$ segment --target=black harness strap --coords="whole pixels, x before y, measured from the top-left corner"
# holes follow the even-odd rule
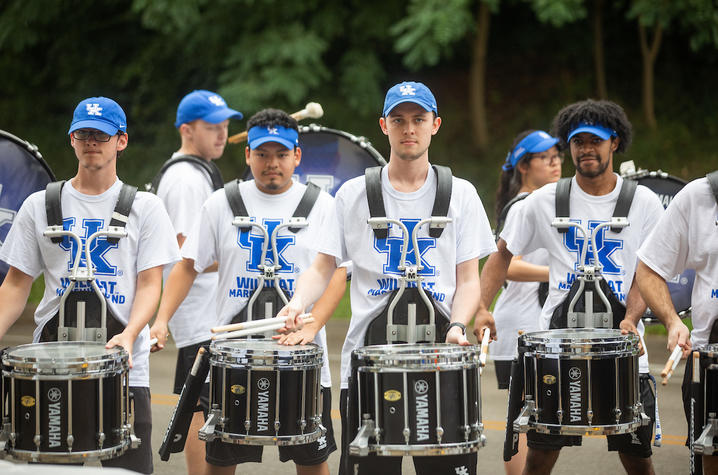
[[[495,234],[495,238],[498,242],[499,235],[505,223],[508,213],[512,206],[518,202],[523,200],[528,197],[530,193],[526,192],[517,195],[508,202],[502,209],[497,219],[496,226]]]
[[[715,172],[707,173],[706,177],[716,201],[717,204],[718,202],[718,171],[713,171]]]
[[[568,219],[570,214],[570,200],[569,202],[572,179],[570,178],[561,178],[557,183],[555,201],[556,218],[564,218]],[[565,233],[569,230],[567,226],[556,227],[559,233]]]
[[[293,214],[292,218],[307,218],[313,208],[319,196],[321,189],[317,185],[312,182],[307,182],[305,191]],[[298,227],[289,227],[288,229],[293,233],[297,233],[302,228]]]
[[[122,187],[111,218],[109,225],[114,227],[125,228],[130,214],[131,208],[137,192],[137,188],[133,186],[123,183]],[[120,238],[116,237],[107,237],[107,241],[111,244],[117,244]]]
[[[246,218],[249,217],[246,207],[239,191],[239,179],[235,179],[224,185],[225,194],[234,217]],[[238,226],[242,231],[246,231],[252,227],[250,226]]]
[[[635,180],[624,179],[621,188],[613,214],[613,218],[627,218],[638,184]],[[612,225],[611,230],[615,233],[620,233],[623,228],[621,227],[613,227]]]
[[[218,190],[222,188],[224,183],[221,172],[215,163],[194,155],[180,155],[171,158],[166,161],[152,180],[150,187],[148,191],[157,192],[161,180],[169,167],[177,163],[184,162],[189,162],[203,169],[209,177],[214,191]]]
[[[61,206],[61,192],[66,180],[63,180],[49,183],[46,188],[45,203],[47,222],[48,226],[63,226],[63,220]],[[63,237],[52,237],[50,241],[56,244],[62,242]]]
[[[431,165],[437,177],[437,188],[432,210],[432,217],[446,217],[448,214],[452,191],[452,174],[449,167],[436,165]],[[383,167],[373,167],[365,170],[365,183],[370,214],[372,218],[380,217],[385,219],[386,215],[383,198],[381,182],[381,172]],[[430,237],[435,238],[440,237],[443,232],[444,226],[432,226],[429,230]],[[373,231],[377,239],[384,239],[388,237],[388,229],[374,228]]]

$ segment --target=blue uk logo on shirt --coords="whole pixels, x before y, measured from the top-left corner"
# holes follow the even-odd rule
[[[246,270],[252,272],[262,272],[259,268],[264,240],[264,235],[250,231],[243,231],[238,229],[237,243],[241,248],[249,250],[250,257],[246,264]],[[294,273],[294,264],[289,262],[283,254],[289,247],[295,245],[295,235],[277,236],[276,243],[277,261],[281,268],[276,272],[281,273]],[[274,219],[264,218],[262,223],[270,237],[278,225],[282,224],[282,219]],[[271,243],[267,243],[267,250],[264,265],[272,265],[274,261],[274,252],[272,248]]]
[[[613,254],[624,247],[623,240],[606,238],[606,232],[608,228],[603,227],[595,238],[596,249],[600,263],[603,268],[601,273],[612,275],[620,275],[623,271],[623,267],[617,264],[613,259]],[[584,243],[584,239],[581,233],[574,227],[570,227],[564,235],[563,243],[568,250],[576,255],[574,269],[577,270],[580,257]],[[589,245],[586,255],[586,260],[584,264],[588,265],[593,264],[594,260],[593,248]],[[589,221],[588,226],[590,234],[600,224],[607,221]],[[571,221],[581,224],[581,220],[571,219]]]
[[[112,265],[108,260],[106,255],[110,249],[117,249],[118,243],[112,244],[108,242],[107,238],[103,236],[93,240],[90,249],[90,258],[94,266],[96,275],[117,276],[117,267]],[[84,218],[81,227],[83,231],[80,235],[83,248],[85,247],[87,238],[104,227],[104,219],[90,219]],[[70,251],[70,258],[68,262],[68,272],[72,269],[78,250],[76,241],[66,236],[59,244],[60,248],[66,251]],[[63,218],[63,229],[70,231],[75,231],[76,217]],[[80,268],[87,265],[84,252],[82,252],[80,259]]]
[[[374,248],[380,253],[387,254],[387,261],[383,266],[382,273],[387,274],[403,275],[405,273],[399,270],[400,261],[403,244],[403,236],[390,236],[385,239],[380,239],[374,238]],[[435,276],[436,270],[425,258],[425,255],[428,250],[436,247],[436,239],[427,237],[418,237],[417,242],[420,260],[423,268],[418,274],[424,276]],[[407,228],[409,235],[409,242],[406,257],[406,263],[409,265],[415,265],[416,261],[413,242],[410,238],[413,230],[420,220],[418,219],[399,219]]]

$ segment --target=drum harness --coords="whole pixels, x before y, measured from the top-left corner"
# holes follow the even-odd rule
[[[386,213],[382,194],[381,173],[383,167],[366,168],[365,175],[366,190],[370,216],[368,223],[377,239],[387,239],[389,234],[389,225],[396,225],[401,230],[403,241],[398,270],[404,273],[398,277],[398,288],[393,291],[388,304],[370,323],[365,336],[365,346],[384,344],[411,343],[435,343],[438,337],[443,340],[449,328],[449,318],[436,305],[432,297],[425,292],[422,285],[423,279],[420,273],[423,268],[418,243],[418,231],[423,225],[429,224],[429,234],[433,239],[441,236],[446,225],[453,220],[447,218],[452,190],[452,176],[450,168],[443,166],[431,165],[437,177],[437,187],[431,217],[418,221],[411,234],[415,263],[407,265],[406,258],[409,242],[409,233],[407,227],[399,220],[386,217]],[[349,446],[351,455],[366,456],[369,452],[369,438],[373,437],[378,441],[381,436],[380,431],[366,413],[361,421],[356,421],[362,425],[351,433],[358,433]],[[348,407],[348,414],[356,414],[356,408]],[[355,385],[349,384],[350,391],[357,391]],[[436,312],[441,316],[440,321],[436,322]],[[405,433],[407,444],[410,435]],[[352,396],[347,403],[352,406]],[[414,284],[407,288],[408,283]]]
[[[273,317],[289,301],[281,288],[278,272],[281,268],[277,247],[277,238],[280,230],[287,228],[294,234],[309,225],[307,218],[311,212],[322,190],[312,182],[306,183],[306,189],[293,214],[286,223],[276,226],[270,236],[262,224],[252,220],[248,213],[239,189],[240,180],[236,179],[224,185],[225,194],[233,214],[232,225],[247,233],[253,228],[258,229],[263,237],[261,256],[258,266],[260,273],[256,287],[245,307],[232,319],[231,323],[238,323]],[[159,452],[162,460],[168,460],[171,454],[183,451],[193,414],[196,410],[202,386],[210,369],[209,348],[201,347],[185,382],[176,407],[172,415]],[[221,410],[211,407],[207,419],[201,431],[207,435],[207,441],[214,440],[214,429],[217,424],[223,424]],[[266,264],[266,255],[271,241],[273,256],[272,264]],[[259,334],[258,338],[267,338],[269,334]],[[272,286],[265,286],[265,282],[272,282]]]
[[[126,225],[137,190],[134,186],[123,184],[110,221],[106,229],[99,230],[86,238],[84,246],[79,235],[72,231],[64,229],[61,204],[61,193],[65,180],[49,183],[46,189],[45,200],[48,226],[43,234],[51,239],[53,243],[60,244],[66,236],[75,242],[77,250],[69,278],[70,283],[61,296],[59,312],[46,323],[41,332],[40,341],[86,341],[107,342],[109,338],[124,331],[125,325],[118,319],[107,305],[106,297],[97,285],[90,250],[97,239],[105,236],[110,244],[117,244],[120,239],[127,236]],[[93,292],[84,290],[74,291],[80,282],[91,288]],[[85,258],[85,266],[80,266],[83,253]]]
[[[175,164],[182,162],[188,162],[197,166],[206,172],[211,182],[213,191],[221,189],[224,183],[221,172],[215,163],[190,154],[181,154],[173,157],[167,160],[163,165],[150,183],[145,184],[145,190],[156,194],[162,179],[168,168]]]

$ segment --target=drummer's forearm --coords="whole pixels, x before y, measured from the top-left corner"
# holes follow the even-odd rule
[[[478,259],[472,259],[459,264],[456,269],[456,288],[451,308],[451,321],[461,323],[468,327],[477,310],[478,310],[480,286],[478,266]]]
[[[324,292],[333,276],[337,266],[334,256],[322,253],[318,253],[311,265],[306,271],[301,274],[297,281],[297,287],[292,299],[293,302],[300,304],[303,309],[307,307],[318,300]]]
[[[635,278],[634,278],[630,289],[626,297],[626,313],[624,317],[632,323],[637,326],[645,312],[646,312],[647,306],[641,295]]]
[[[488,310],[492,303],[494,298],[506,279],[507,270],[513,257],[510,251],[506,247],[506,242],[501,238],[497,244],[498,251],[490,255],[482,270],[480,285],[480,289],[479,310]]]
[[[312,308],[311,312],[314,319],[314,324],[317,329],[321,329],[332,316],[344,294],[346,289],[346,279],[347,273],[345,267],[338,267],[334,273],[327,288],[319,299]]]
[[[128,323],[124,332],[136,338],[142,330],[148,323],[156,311],[160,298],[162,286],[162,266],[157,266],[140,272],[137,277],[137,283],[135,295]]]
[[[32,276],[24,273],[11,266],[0,288],[0,339],[2,339],[9,329],[17,320],[22,313],[26,304],[32,285],[33,280]]]
[[[506,278],[509,280],[521,282],[547,282],[549,279],[549,267],[545,265],[539,265],[530,263],[523,260],[518,257],[512,259],[508,269]]]
[[[669,290],[665,280],[651,268],[639,260],[637,265],[635,281],[639,289],[643,299],[652,312],[666,328],[680,320],[671,299]]]
[[[186,297],[190,290],[198,273],[194,268],[194,260],[185,258],[175,264],[166,282],[159,308],[157,312],[156,322],[162,322],[166,325]]]

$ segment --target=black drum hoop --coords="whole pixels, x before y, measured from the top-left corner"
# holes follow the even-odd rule
[[[51,178],[51,181],[56,181],[56,177],[47,163],[44,159],[37,146],[28,141],[22,139],[16,136],[11,133],[4,130],[0,129],[0,137],[3,137],[20,145],[26,149],[41,165]]]

